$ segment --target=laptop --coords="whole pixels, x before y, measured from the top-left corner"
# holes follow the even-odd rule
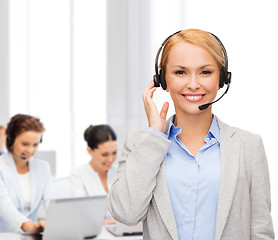
[[[76,198],[59,199],[51,200],[47,213],[45,231],[44,229],[42,240],[52,240],[57,239],[61,240],[65,239],[69,240],[72,239],[79,240],[88,239],[92,239],[97,236],[101,232],[107,207],[107,197],[107,195],[95,196]]]
[[[111,233],[116,236],[125,236],[138,235],[142,235],[143,233],[143,229],[142,222],[140,222],[136,225],[132,226],[130,226],[117,222],[115,223],[117,224],[107,225],[104,227]]]

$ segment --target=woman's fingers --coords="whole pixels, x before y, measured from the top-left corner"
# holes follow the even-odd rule
[[[154,86],[153,81],[152,81],[150,82],[149,82],[144,91],[142,95],[144,101],[147,97],[151,97],[152,99],[153,93],[156,89]]]
[[[160,114],[160,115],[162,119],[166,120],[167,113],[169,108],[169,103],[167,102],[165,102],[162,107]]]
[[[153,81],[150,81],[146,87],[142,95],[143,100],[145,108],[145,109],[147,116],[150,111],[157,111],[156,107],[152,99],[153,97],[153,95],[156,89],[154,86]]]

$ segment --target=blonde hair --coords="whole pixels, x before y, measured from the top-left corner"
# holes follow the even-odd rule
[[[215,36],[208,32],[197,29],[188,29],[179,32],[170,37],[167,41],[163,49],[163,50],[160,63],[160,67],[166,74],[166,67],[168,59],[169,54],[172,48],[176,45],[181,42],[187,42],[194,45],[198,46],[208,51],[218,64],[219,68],[220,69],[225,67],[225,58],[222,47],[219,41]]]

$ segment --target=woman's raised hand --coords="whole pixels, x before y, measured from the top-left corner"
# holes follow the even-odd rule
[[[154,83],[153,80],[149,82],[142,95],[143,100],[146,114],[147,115],[149,127],[153,128],[159,131],[164,132],[166,127],[166,116],[168,111],[169,105],[168,101],[167,103],[166,101],[162,107],[160,114],[154,102],[153,101],[153,95],[156,89],[156,87],[154,87]]]

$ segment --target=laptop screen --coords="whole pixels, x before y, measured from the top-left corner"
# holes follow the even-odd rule
[[[45,230],[43,234],[43,239],[46,240],[51,239],[51,240],[60,238],[63,239],[88,239],[99,234],[101,231],[107,207],[107,198],[106,194],[101,196],[95,196],[76,198],[60,199],[52,200],[50,203],[47,214]]]

